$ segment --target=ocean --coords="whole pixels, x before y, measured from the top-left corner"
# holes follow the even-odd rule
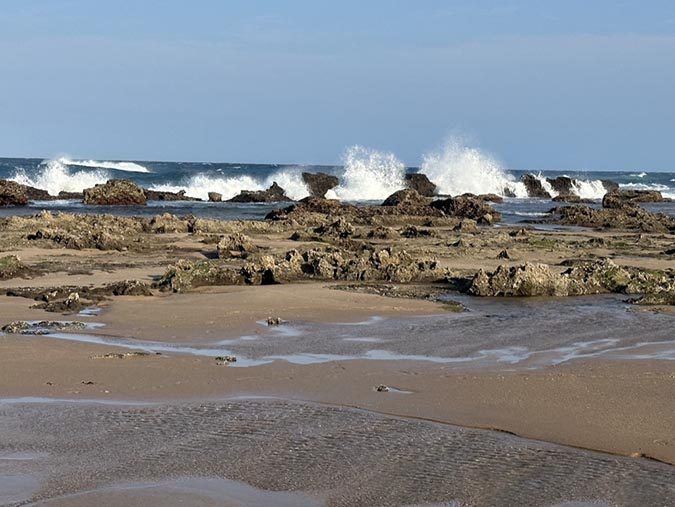
[[[221,192],[224,200],[235,196],[242,190],[262,190],[277,182],[293,200],[307,196],[307,189],[301,177],[302,172],[324,172],[337,175],[342,183],[328,195],[347,202],[370,203],[381,201],[403,186],[403,178],[406,172],[424,172],[438,187],[439,193],[453,195],[469,192],[503,194],[506,187],[517,196],[495,206],[504,216],[506,224],[542,218],[556,204],[547,199],[529,199],[520,178],[527,173],[535,174],[551,194],[556,194],[545,179],[566,175],[578,180],[576,191],[582,198],[600,200],[606,191],[600,180],[613,180],[622,188],[659,190],[666,197],[675,198],[675,172],[549,171],[537,172],[505,169],[476,150],[465,149],[425,159],[421,167],[407,167],[392,155],[354,146],[346,153],[343,166],[184,162],[76,160],[65,158],[46,160],[35,158],[0,158],[0,177],[46,190],[54,196],[61,191],[78,192],[113,178],[131,179],[143,187],[156,190],[173,191],[186,190],[187,195],[206,200],[209,191]],[[225,219],[258,219],[280,204],[246,204],[179,201],[175,202],[150,202],[147,207],[114,207],[86,206],[77,200],[35,201],[26,207],[0,209],[0,216],[34,213],[45,208],[54,211],[129,214],[146,216],[167,212]],[[644,205],[649,209],[675,215],[675,203],[656,203]]]

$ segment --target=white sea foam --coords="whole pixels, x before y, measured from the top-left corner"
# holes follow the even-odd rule
[[[243,190],[264,190],[268,188],[275,182],[286,191],[286,195],[292,199],[298,200],[307,196],[309,192],[303,180],[299,169],[289,168],[278,171],[263,179],[257,179],[249,175],[227,176],[219,176],[200,173],[193,176],[182,183],[176,184],[170,183],[151,186],[151,190],[175,192],[186,190],[186,195],[207,200],[209,192],[219,192],[225,201],[237,195]]]
[[[646,172],[642,172],[638,173],[634,173],[629,175],[631,177],[643,178],[648,175],[647,174]]]
[[[450,138],[440,151],[435,152],[424,155],[420,171],[437,185],[439,193],[454,195],[466,193],[482,194],[489,193],[504,195],[511,192],[517,197],[528,197],[524,183],[516,181],[514,177],[503,168],[497,160],[485,153],[475,148],[467,147],[460,139]]]
[[[86,167],[98,169],[107,169],[127,172],[150,173],[151,171],[147,168],[139,164],[132,162],[119,162],[107,161],[85,160],[74,160],[63,157],[57,160],[62,164],[68,166],[73,166]]]
[[[341,184],[326,196],[331,197],[336,197],[342,200],[383,200],[393,193],[404,188],[405,166],[393,153],[383,152],[356,145],[347,149],[343,158],[343,172],[340,178]]]
[[[108,171],[100,169],[92,171],[90,170],[84,170],[74,171],[70,169],[59,160],[51,160],[41,164],[39,173],[31,174],[22,169],[18,169],[10,179],[22,184],[46,190],[51,195],[58,195],[60,191],[73,192],[81,192],[86,188],[90,188],[97,184],[106,182],[110,177]]]
[[[582,199],[601,199],[607,191],[601,180],[581,180],[575,179],[572,186],[572,191]]]

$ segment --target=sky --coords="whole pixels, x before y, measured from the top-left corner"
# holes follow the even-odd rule
[[[449,137],[457,136],[489,153],[510,169],[675,170],[675,1],[546,0],[462,1],[409,0],[274,1],[198,0],[0,0],[0,156],[50,157],[67,154],[74,157],[104,159],[309,163],[338,163],[347,146],[358,144],[394,153],[408,165],[418,165],[424,154],[438,149]]]

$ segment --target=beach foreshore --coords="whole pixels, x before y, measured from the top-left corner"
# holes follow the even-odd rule
[[[566,228],[479,227],[470,219],[402,215],[366,217],[350,210],[352,222],[316,211],[280,221],[222,222],[163,216],[152,221],[122,217],[83,218],[45,215],[7,218],[0,227],[7,276],[0,277],[0,326],[17,323],[0,336],[0,403],[166,404],[173,406],[265,399],[358,409],[382,416],[494,431],[538,441],[675,465],[675,436],[671,425],[675,414],[675,354],[673,308],[668,299],[673,288],[672,233]],[[75,321],[72,329],[59,323]]]

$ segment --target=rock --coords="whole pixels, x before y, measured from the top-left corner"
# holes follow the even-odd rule
[[[346,239],[354,235],[355,231],[354,226],[343,217],[339,217],[336,221],[324,224],[314,229],[315,233],[322,237],[327,236],[338,239]]]
[[[222,200],[222,194],[221,194],[217,192],[209,192],[208,194],[208,198],[209,202],[221,202]]]
[[[476,220],[480,224],[490,225],[500,220],[501,216],[495,209],[482,199],[478,197],[471,197],[459,196],[457,197],[433,201],[430,205],[433,208],[441,210],[445,215]]]
[[[425,174],[418,173],[405,174],[405,184],[407,188],[415,191],[422,196],[427,197],[433,197],[436,193],[437,186],[429,180]]]
[[[484,296],[569,296],[569,281],[558,273],[552,272],[547,265],[527,263],[521,266],[509,267],[501,264],[494,273],[488,273],[482,269],[474,277],[469,289],[470,295]]]
[[[80,201],[84,199],[84,194],[81,192],[72,192],[60,191],[57,197],[58,199],[63,200],[80,200]]]
[[[420,193],[413,189],[403,189],[395,192],[385,199],[381,206],[426,206],[432,201],[428,198],[420,195]]]
[[[49,334],[53,332],[59,332],[78,331],[86,328],[86,324],[78,321],[41,321],[37,322],[31,321],[15,321],[2,327],[1,331],[7,334],[36,335],[42,335]]]
[[[638,203],[645,202],[660,202],[667,201],[660,192],[652,190],[615,190],[604,195],[602,202],[603,208],[610,208],[614,209],[621,208],[625,206],[637,206]]]
[[[378,392],[389,392],[390,390],[391,389],[387,386],[382,384],[375,386],[375,390]]]
[[[217,245],[218,258],[245,258],[250,254],[257,250],[250,237],[240,233],[236,233],[225,236]]]
[[[529,197],[550,199],[551,197],[550,193],[545,190],[540,180],[535,176],[531,174],[526,174],[522,176],[522,182],[524,183]]]
[[[430,229],[419,228],[413,225],[411,225],[404,228],[399,232],[402,237],[410,238],[427,237],[435,237],[436,233]]]
[[[151,218],[146,229],[149,232],[160,234],[171,233],[184,233],[188,232],[188,221],[177,217],[175,215],[168,213],[163,213],[165,214],[155,216]]]
[[[268,326],[277,326],[281,325],[285,323],[280,317],[268,317],[266,322]]]
[[[309,189],[309,197],[324,198],[328,191],[338,186],[339,182],[338,178],[336,176],[328,174],[322,172],[316,173],[302,172],[302,179]]]
[[[453,227],[453,231],[463,233],[474,234],[479,232],[476,221],[471,219],[462,219],[457,225]]]
[[[284,190],[275,182],[273,182],[269,189],[261,191],[254,191],[244,190],[238,195],[228,200],[228,202],[251,203],[269,203],[274,202],[293,201],[288,197],[287,197]]]
[[[562,194],[557,196],[552,199],[555,202],[559,202],[578,203],[582,202],[582,200],[578,195],[572,194]]]
[[[207,261],[192,261],[181,259],[173,265],[169,266],[167,270],[157,283],[157,287],[162,291],[183,292],[196,287],[203,286],[226,285],[242,285],[247,282],[239,269],[223,266]]]
[[[72,292],[64,299],[58,299],[36,305],[33,308],[42,309],[49,312],[72,313],[78,312],[86,306],[90,306],[90,303],[84,304],[81,300],[78,292]]]
[[[604,188],[605,188],[607,192],[612,192],[620,189],[619,184],[613,181],[604,179],[601,182]]]
[[[136,184],[133,181],[113,179],[108,181],[104,184],[98,184],[92,188],[84,189],[84,203],[92,205],[145,205],[147,200],[144,191]]]
[[[576,205],[556,208],[552,211],[558,216],[547,220],[548,223],[556,223],[566,225],[574,225],[586,227],[621,229],[633,229],[645,232],[655,232],[662,233],[675,231],[675,217],[660,213],[652,213],[638,206],[624,206],[617,208],[608,208],[598,209],[582,205]]]
[[[505,249],[501,251],[500,251],[497,256],[498,259],[509,259],[511,258],[507,250]]]
[[[26,278],[36,273],[36,271],[26,265],[16,256],[12,255],[8,256],[0,257],[0,280],[4,280],[21,277]]]
[[[516,196],[515,192],[513,192],[513,190],[507,187],[506,186],[503,190],[503,195],[506,197],[511,198],[515,198]]]
[[[574,188],[575,180],[569,177],[565,176],[561,176],[554,178],[546,178],[546,179],[554,190],[558,193],[558,196],[567,196],[574,195]]]
[[[24,206],[28,204],[29,200],[26,187],[15,182],[6,180],[0,180],[0,206]]]
[[[379,239],[383,240],[396,238],[398,235],[393,229],[382,226],[370,230],[367,234],[367,239]]]
[[[125,281],[116,282],[109,284],[103,287],[100,292],[110,294],[114,296],[151,296],[152,292],[150,286],[145,282],[137,280],[123,280]]]
[[[215,360],[217,364],[221,365],[225,365],[231,363],[236,362],[237,360],[236,356],[230,355],[227,355],[223,356],[219,356],[215,357]]]
[[[186,190],[181,190],[177,192],[161,191],[151,190],[147,189],[143,189],[147,201],[201,201],[201,199],[193,197],[186,196]]]
[[[658,305],[659,306],[675,306],[675,291],[669,291],[663,290],[643,295],[631,301],[631,303],[639,305],[652,306]]]

